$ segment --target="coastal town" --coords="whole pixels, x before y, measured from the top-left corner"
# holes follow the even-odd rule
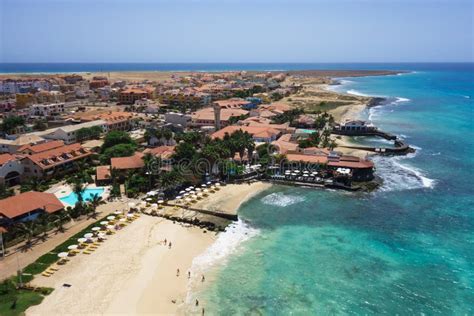
[[[151,218],[146,227],[163,219],[210,232],[224,231],[231,222],[238,219],[237,208],[245,199],[274,183],[319,188],[333,188],[354,191],[370,191],[377,188],[378,180],[369,154],[404,154],[412,150],[408,145],[367,122],[353,118],[352,110],[370,105],[371,98],[338,94],[325,89],[336,75],[384,75],[388,72],[321,73],[287,72],[240,72],[214,73],[162,73],[137,75],[122,73],[11,76],[3,75],[0,79],[0,199],[0,251],[1,279],[11,283],[23,293],[37,290],[41,298],[58,285],[57,276],[82,254],[91,255],[108,239],[119,238],[129,225],[138,225],[144,217]],[[378,136],[394,142],[393,147],[371,148],[352,144],[346,139],[352,136]],[[160,236],[160,246],[172,248],[170,237]],[[175,311],[176,298],[165,298],[170,311]],[[196,231],[182,233],[192,239]],[[18,256],[23,257],[22,264],[18,264]]]

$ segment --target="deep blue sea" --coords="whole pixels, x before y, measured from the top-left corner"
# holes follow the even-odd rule
[[[130,71],[224,71],[247,70],[261,71],[280,70],[370,70],[411,70],[416,68],[418,70],[430,70],[434,68],[441,70],[457,70],[474,69],[474,63],[448,63],[444,64],[422,63],[393,63],[389,64],[379,63],[0,63],[0,73],[52,73],[97,72]]]
[[[240,210],[241,221],[221,236],[217,244],[197,260],[195,267],[212,276],[213,282],[197,287],[189,299],[199,298],[206,309],[206,314],[243,315],[474,315],[474,309],[474,114],[474,69],[472,65],[411,65],[408,74],[381,77],[343,78],[343,84],[333,89],[352,93],[390,97],[394,102],[371,109],[360,115],[386,130],[399,135],[417,148],[417,152],[406,157],[376,158],[377,172],[385,181],[380,190],[370,194],[276,186],[245,203]],[[374,68],[385,69],[394,67],[378,65]]]

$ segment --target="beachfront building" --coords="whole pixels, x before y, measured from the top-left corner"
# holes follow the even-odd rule
[[[335,129],[337,131],[349,133],[354,132],[373,132],[377,130],[377,128],[373,125],[364,121],[360,120],[346,120],[346,121],[336,126]]]
[[[23,166],[21,163],[19,158],[10,154],[6,153],[4,154],[0,154],[0,185],[10,186],[15,185],[20,183],[23,172]]]
[[[7,227],[15,223],[20,222],[34,220],[41,214],[45,213],[50,214],[58,212],[64,209],[64,206],[58,198],[54,194],[34,191],[29,191],[0,200],[0,227]]]
[[[75,170],[75,162],[89,158],[91,152],[84,148],[80,144],[76,143],[74,144],[66,145],[25,156],[21,161],[24,168],[24,176],[27,178],[37,177],[35,178],[50,178],[56,174],[62,174]]]
[[[322,165],[326,166],[335,173],[338,170],[345,169],[349,170],[348,175],[353,181],[371,181],[374,177],[374,165],[372,161],[353,156],[341,155],[335,152],[331,152],[320,148],[311,148],[301,152],[302,151],[292,152],[287,152],[286,157],[289,162],[297,162],[305,164]]]

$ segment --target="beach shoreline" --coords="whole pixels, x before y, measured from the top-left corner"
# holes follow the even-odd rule
[[[202,254],[214,244],[219,234],[196,227],[182,224],[158,217],[142,215],[139,219],[110,237],[91,255],[78,254],[51,277],[38,276],[32,281],[32,285],[50,287],[56,289],[40,304],[27,309],[26,315],[97,314],[176,314],[186,309],[186,299],[189,290],[194,288],[189,284],[196,276],[188,279],[188,271],[191,271],[194,259]],[[229,212],[237,212],[240,205],[258,193],[269,188],[271,184],[260,182],[249,184],[231,184],[224,186],[205,201],[199,202],[212,208],[212,205],[225,206]],[[63,287],[68,283],[71,287]],[[163,243],[166,238],[167,244]]]

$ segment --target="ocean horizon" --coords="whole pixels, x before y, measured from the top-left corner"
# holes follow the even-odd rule
[[[226,71],[280,71],[303,70],[385,70],[408,71],[424,71],[436,68],[441,71],[469,69],[474,70],[474,62],[441,62],[437,63],[429,62],[383,63],[378,62],[370,63],[260,63],[256,62],[254,63],[0,63],[0,74],[55,73],[73,73],[96,72],[131,72],[172,71],[178,72],[191,71],[207,71],[211,72]]]

